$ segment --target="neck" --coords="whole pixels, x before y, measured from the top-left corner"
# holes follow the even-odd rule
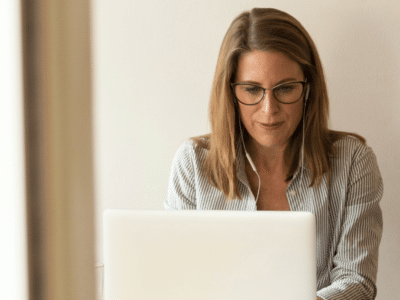
[[[266,172],[270,174],[282,174],[286,173],[287,169],[284,157],[285,145],[275,145],[271,147],[265,147],[255,142],[248,141],[246,144],[246,148],[254,163],[257,169],[262,172]]]

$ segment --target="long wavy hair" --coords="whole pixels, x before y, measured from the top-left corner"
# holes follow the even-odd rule
[[[209,119],[211,127],[211,133],[191,138],[201,147],[209,150],[204,164],[203,169],[210,183],[224,194],[228,200],[242,199],[238,185],[237,170],[238,156],[236,145],[240,138],[239,119],[239,111],[230,83],[234,81],[240,56],[255,50],[280,52],[299,64],[310,87],[309,96],[305,110],[305,130],[304,159],[306,164],[311,172],[310,188],[315,184],[319,185],[324,174],[328,175],[328,181],[331,168],[331,160],[335,155],[334,142],[347,135],[352,135],[365,143],[365,139],[357,134],[328,130],[329,102],[325,79],[321,62],[315,45],[308,33],[296,19],[287,13],[271,8],[255,8],[250,11],[243,12],[233,20],[223,40],[220,50],[213,82],[209,105]],[[290,168],[285,181],[290,181],[299,166],[299,157],[302,143],[303,125],[303,119],[292,136],[284,154],[285,161]],[[243,125],[244,131],[248,134]]]

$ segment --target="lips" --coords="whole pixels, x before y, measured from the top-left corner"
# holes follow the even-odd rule
[[[261,123],[257,123],[260,125],[263,130],[270,131],[274,131],[279,129],[284,122],[278,122],[276,123],[266,123],[268,124]]]
[[[269,127],[274,128],[272,127],[277,127],[284,123],[285,122],[277,122],[275,123],[266,123],[268,124],[260,123],[259,124],[265,127]]]

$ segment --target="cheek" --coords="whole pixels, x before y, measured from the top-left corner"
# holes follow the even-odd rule
[[[251,118],[253,114],[252,109],[250,109],[247,107],[245,108],[240,108],[240,117],[243,124],[246,125],[246,126],[251,124]]]
[[[291,121],[293,126],[296,128],[301,120],[303,115],[303,103],[298,103],[300,104],[293,107],[289,109],[288,113],[291,117]]]

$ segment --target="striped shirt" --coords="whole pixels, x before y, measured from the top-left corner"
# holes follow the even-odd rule
[[[358,139],[348,136],[335,142],[336,156],[332,161],[331,181],[328,186],[326,174],[324,175],[320,187],[307,187],[311,181],[311,173],[307,166],[300,166],[287,187],[286,195],[291,211],[308,211],[315,214],[317,233],[317,296],[325,300],[375,299],[377,291],[376,284],[378,261],[378,250],[382,233],[382,213],[379,205],[383,192],[383,184],[375,155],[370,147],[361,143]],[[238,144],[238,171],[239,189],[243,199],[238,199],[228,202],[222,192],[211,185],[206,178],[202,169],[208,150],[199,147],[190,139],[181,145],[174,157],[169,182],[167,198],[164,203],[165,210],[191,209],[196,210],[257,210],[255,197],[252,192],[245,171],[245,157],[240,144]],[[303,167],[303,176],[299,173]]]

